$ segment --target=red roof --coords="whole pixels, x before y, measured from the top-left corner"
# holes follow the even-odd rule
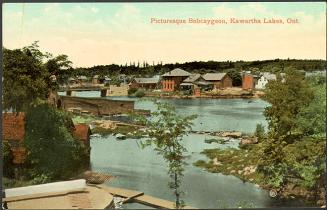
[[[3,113],[3,140],[23,140],[25,135],[25,113],[19,112],[21,113]]]
[[[89,139],[90,129],[89,125],[85,124],[76,124],[75,127],[74,136],[79,139],[82,140],[87,140]]]

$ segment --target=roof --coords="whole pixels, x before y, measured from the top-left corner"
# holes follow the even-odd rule
[[[87,80],[87,77],[85,76],[78,76],[78,79],[85,80]]]
[[[74,136],[77,138],[81,140],[88,140],[89,138],[90,133],[90,129],[89,125],[85,124],[77,124],[75,125]]]
[[[268,80],[276,80],[276,75],[268,72],[265,72],[261,75],[264,77]]]
[[[194,82],[200,78],[202,76],[199,74],[193,74],[191,75],[182,82],[188,83],[190,83]]]
[[[202,76],[205,80],[210,81],[214,81],[221,80],[225,77],[226,73],[206,73],[206,74]]]
[[[178,68],[175,69],[162,75],[163,77],[168,76],[189,76],[192,74],[182,69]]]
[[[94,79],[98,79],[99,77],[99,75],[94,75],[93,77]]]
[[[3,113],[3,139],[6,140],[23,140],[25,136],[25,113],[21,112],[19,113]]]
[[[134,81],[138,83],[147,84],[155,84],[159,82],[159,78],[134,78]]]

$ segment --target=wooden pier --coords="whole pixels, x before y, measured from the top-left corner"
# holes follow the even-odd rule
[[[144,193],[139,191],[136,191],[125,189],[113,187],[109,187],[104,185],[98,185],[98,187],[108,192],[113,195],[123,197],[126,199],[122,203],[128,202],[133,200],[133,201],[146,205],[156,208],[173,209],[175,209],[175,203],[173,202],[158,198],[152,197],[153,196],[144,195]],[[189,206],[185,206],[182,208],[187,209],[196,209],[196,208]]]

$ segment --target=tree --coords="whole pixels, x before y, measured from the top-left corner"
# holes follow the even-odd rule
[[[238,70],[233,69],[231,71],[230,69],[227,73],[227,75],[229,75],[231,77],[233,86],[241,86],[242,84],[242,78],[240,72],[236,71]]]
[[[293,69],[286,69],[286,73],[283,77],[279,74],[277,74],[277,80],[271,81],[266,85],[266,89],[265,94],[263,99],[272,104],[265,109],[264,114],[268,122],[269,126],[270,134],[274,134],[274,137],[279,136],[279,137],[292,134],[292,132],[296,130],[297,124],[296,119],[301,109],[309,104],[313,98],[313,92],[301,73]]]
[[[147,127],[145,132],[150,137],[141,144],[144,146],[154,145],[156,150],[158,154],[162,156],[164,160],[168,163],[168,174],[172,180],[169,184],[169,187],[174,190],[174,193],[176,198],[175,202],[176,208],[181,208],[184,204],[180,197],[182,192],[180,189],[184,170],[183,166],[186,164],[185,159],[185,152],[187,151],[182,142],[184,136],[188,134],[191,129],[192,121],[197,116],[193,115],[184,117],[179,115],[175,112],[175,108],[171,105],[166,103],[161,103],[155,100],[154,102],[157,108],[157,110],[151,113],[151,118],[146,118],[143,116],[139,116],[135,119]]]
[[[326,83],[325,78],[319,77],[314,77],[309,80],[309,83],[312,88],[314,92],[314,97],[308,106],[306,106],[301,109],[297,118],[298,130],[307,136],[310,135],[326,135]]]
[[[53,107],[46,104],[42,104],[35,107],[31,107],[27,112],[26,117],[26,134],[24,143],[29,153],[27,157],[27,161],[31,166],[31,176],[34,177],[46,176],[49,180],[55,180],[68,178],[85,164],[87,160],[88,156],[87,148],[79,141],[73,138],[72,134],[74,127],[70,117],[65,112],[57,110]]]
[[[50,89],[56,89],[58,84],[53,82],[50,76],[52,75],[56,76],[57,81],[61,81],[65,78],[68,79],[68,70],[71,69],[71,63],[66,55],[60,55],[53,58],[50,53],[44,53],[39,50],[38,42],[36,41],[29,46],[19,49],[11,50],[4,48],[3,51],[3,68],[4,70],[3,91],[4,109],[15,111],[26,111],[28,107],[39,103],[47,98]]]
[[[319,132],[325,130],[320,126],[326,122],[319,115],[325,113],[326,108],[321,100],[325,100],[325,96],[317,90],[313,92],[312,85],[305,80],[303,75],[293,69],[285,68],[286,72],[285,76],[278,75],[276,81],[269,82],[266,87],[266,93],[264,99],[271,104],[265,109],[264,113],[269,125],[268,135],[260,145],[260,158],[258,164],[258,170],[264,173],[267,178],[267,182],[270,186],[282,189],[289,182],[295,183],[310,189],[314,187],[319,191],[324,182],[322,178],[327,171],[323,163],[325,158],[324,153],[325,149],[324,138],[313,138],[308,135],[316,133],[312,127],[318,121]]]
[[[56,78],[58,83],[61,84],[68,80],[69,76],[71,76],[72,66],[72,62],[69,60],[67,55],[59,55],[55,57],[48,60],[45,64],[46,67],[50,75],[54,75]]]
[[[11,50],[4,48],[3,51],[3,95],[4,109],[12,109],[12,111],[23,111],[27,109],[30,105],[37,103],[42,100],[46,99],[48,92],[48,88],[47,79],[50,76],[43,64],[43,60],[46,56],[37,49],[36,43],[31,44],[33,45],[20,49]]]

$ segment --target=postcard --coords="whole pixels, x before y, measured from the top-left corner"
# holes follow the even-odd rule
[[[142,209],[146,208],[193,209],[326,207],[326,2],[136,2],[28,3],[3,3],[2,130],[3,171],[2,178],[2,209]]]

